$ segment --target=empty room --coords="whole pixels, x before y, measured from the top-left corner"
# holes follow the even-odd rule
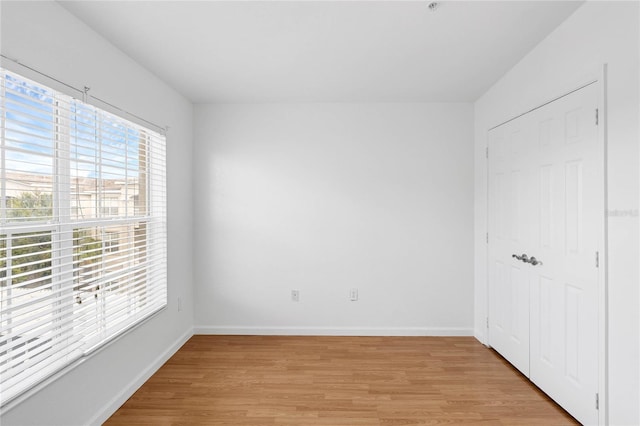
[[[379,1],[1,0],[0,5],[0,422],[1,426],[54,425],[415,425],[442,424],[529,425],[640,425],[640,227],[640,1]]]

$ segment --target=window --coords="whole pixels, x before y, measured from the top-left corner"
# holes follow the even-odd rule
[[[140,322],[166,305],[166,238],[165,137],[157,133],[10,72],[0,69],[0,370],[1,404],[5,404],[26,390]]]
[[[119,242],[120,238],[120,231],[107,231],[105,234],[105,238],[104,243],[106,252],[111,253],[118,251]]]

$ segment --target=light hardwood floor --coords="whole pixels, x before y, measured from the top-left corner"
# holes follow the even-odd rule
[[[499,356],[470,337],[347,337],[255,336],[198,336],[193,337],[107,421],[107,425],[266,425],[415,425],[438,424],[527,425],[569,425],[578,423]]]

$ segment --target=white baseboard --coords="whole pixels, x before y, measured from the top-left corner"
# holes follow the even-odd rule
[[[181,336],[168,348],[163,352],[146,368],[132,380],[128,386],[127,386],[109,402],[106,404],[104,408],[93,417],[89,423],[91,425],[101,425],[137,391],[157,370],[187,342],[194,334],[192,329],[189,329]]]
[[[316,335],[339,336],[473,336],[473,328],[444,327],[437,328],[431,327],[278,327],[224,326],[194,326],[194,334],[225,335]]]

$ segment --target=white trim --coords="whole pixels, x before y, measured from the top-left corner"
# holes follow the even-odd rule
[[[274,327],[252,326],[201,326],[194,326],[194,334],[211,335],[302,335],[306,336],[310,335],[343,336],[469,336],[473,336],[473,328],[453,327],[339,327]]]
[[[92,425],[101,425],[127,401],[154,373],[185,344],[193,335],[193,329],[189,329],[163,352],[146,368],[142,371],[120,392],[103,407],[87,424]]]
[[[598,78],[599,89],[598,104],[599,114],[598,137],[598,147],[600,151],[603,180],[599,189],[602,196],[602,226],[599,233],[599,256],[600,262],[598,272],[598,283],[599,287],[598,300],[598,396],[599,400],[598,421],[599,425],[609,425],[609,400],[608,365],[609,361],[608,350],[608,239],[608,183],[608,102],[607,98],[608,72],[608,63],[601,66]]]

